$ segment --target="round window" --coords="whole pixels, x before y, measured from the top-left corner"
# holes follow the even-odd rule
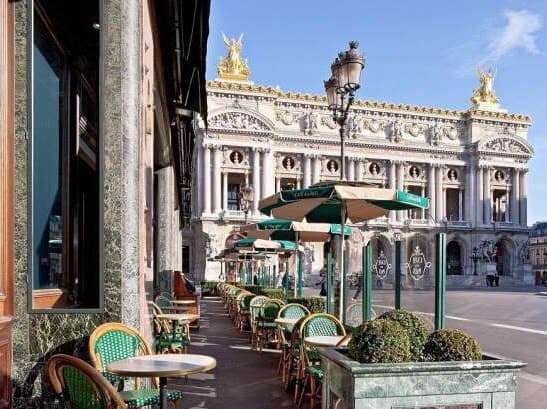
[[[409,170],[409,175],[413,178],[417,178],[420,176],[421,172],[420,168],[417,168],[419,167],[412,165]]]
[[[290,170],[294,169],[295,165],[295,160],[291,157],[288,156],[284,158],[282,162],[284,169],[289,170]]]
[[[374,162],[369,165],[369,173],[374,176],[380,174],[380,167],[378,163]]]
[[[339,165],[337,161],[333,160],[329,160],[327,163],[327,170],[331,173],[335,173],[338,171],[339,167]]]
[[[447,176],[450,181],[457,181],[458,179],[458,174],[456,170],[451,168],[452,169],[449,169]]]
[[[234,164],[236,165],[241,163],[243,159],[243,156],[241,152],[237,151],[233,151],[230,155],[230,161]]]

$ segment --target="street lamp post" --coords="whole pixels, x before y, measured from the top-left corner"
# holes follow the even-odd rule
[[[252,204],[254,199],[254,191],[252,186],[245,184],[240,187],[239,195],[240,209],[244,212],[245,216],[244,223],[247,224],[248,214],[251,209]]]
[[[351,40],[349,50],[338,54],[331,66],[332,75],[324,84],[327,96],[328,105],[333,114],[333,119],[339,126],[339,130],[341,142],[340,165],[340,180],[346,180],[346,172],[344,148],[345,142],[345,130],[349,110],[354,100],[355,93],[360,87],[360,79],[361,73],[364,67],[365,57],[358,52],[358,42]]]
[[[481,258],[480,256],[478,247],[474,246],[472,250],[471,261],[472,259],[474,267],[473,271],[473,275],[477,276],[477,263],[480,258]]]
[[[340,181],[346,180],[345,147],[345,131],[349,110],[354,100],[355,93],[360,87],[360,81],[361,73],[364,67],[365,59],[363,55],[357,50],[358,46],[358,42],[352,40],[349,44],[349,50],[339,53],[331,65],[331,77],[324,84],[327,96],[328,108],[332,111],[333,119],[339,126],[340,142]],[[346,299],[346,263],[344,259],[345,244],[344,243],[344,227],[346,216],[346,209],[343,204],[341,211],[341,216],[340,257],[340,319],[345,323]]]

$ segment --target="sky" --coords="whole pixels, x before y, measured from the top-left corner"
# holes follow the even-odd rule
[[[528,182],[528,224],[547,219],[547,0],[516,1],[504,0],[413,1],[317,0],[212,0],[208,48],[207,79],[216,79],[216,67],[219,57],[226,54],[221,32],[234,39],[244,32],[242,56],[248,59],[252,81],[261,85],[280,86],[282,90],[324,94],[323,81],[330,76],[330,65],[337,53],[347,49],[349,40],[358,40],[367,58],[357,98],[465,110],[469,109],[472,92],[478,85],[477,66],[497,69],[495,89],[503,108],[513,113],[523,113],[532,116],[533,124],[529,131],[529,141],[535,149],[535,156],[530,163]]]

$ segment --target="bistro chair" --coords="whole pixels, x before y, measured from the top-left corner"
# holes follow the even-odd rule
[[[308,385],[310,388],[309,396],[310,400],[310,409],[314,409],[316,399],[320,396],[321,384],[324,374],[320,364],[320,357],[315,347],[309,345],[304,342],[306,337],[317,336],[335,336],[340,335],[346,337],[346,332],[344,326],[337,318],[329,314],[322,313],[312,314],[305,318],[301,324],[300,333],[301,364],[295,390],[295,398],[298,394],[299,382],[303,380],[303,385],[298,404],[301,407]]]
[[[259,319],[262,307],[270,299],[265,296],[256,296],[251,299],[249,306],[250,312],[250,318],[251,332],[250,341],[252,349],[258,349],[260,340],[259,336],[260,332],[258,324]]]
[[[124,324],[118,323],[106,323],[97,327],[92,333],[89,340],[89,354],[93,365],[98,371],[102,372],[109,381],[118,387],[120,395],[127,405],[128,408],[138,408],[159,403],[159,382],[158,378],[152,378],[152,387],[144,387],[140,378],[135,378],[135,389],[123,391],[124,382],[127,378],[106,372],[106,366],[115,361],[142,355],[150,355],[151,351],[150,347],[146,341],[137,330]],[[172,407],[176,409],[176,401],[180,400],[183,396],[182,392],[174,390],[168,390],[167,395]]]
[[[361,301],[350,305],[346,310],[346,325],[354,328],[362,324],[363,322],[362,305]],[[374,310],[372,310],[372,318],[376,318],[376,314]]]
[[[286,326],[278,325],[278,336],[280,347],[282,351],[277,370],[278,376],[281,372],[282,380],[284,383],[286,378],[287,361],[289,357],[291,342],[291,337],[293,329],[293,326],[284,325]],[[310,312],[307,308],[300,304],[295,303],[291,303],[283,306],[279,311],[278,318],[289,318],[298,319],[306,316],[310,314]]]
[[[246,327],[250,326],[250,304],[251,300],[256,296],[251,293],[247,293],[249,294],[244,294],[239,303],[239,311],[238,316],[239,314],[238,327],[242,333]]]
[[[152,301],[147,302],[152,308],[154,319],[155,329],[155,333],[156,339],[162,330],[159,322],[164,321],[156,317],[159,315],[165,314],[163,310],[159,305]],[[189,345],[191,342],[190,333],[189,322],[185,320],[181,320],[181,321],[177,323],[173,329],[172,333],[183,333],[186,340]]]
[[[276,299],[267,299],[263,304],[262,308],[258,309],[258,316],[256,324],[257,328],[257,350],[261,353],[263,348],[269,341],[271,336],[276,336],[277,324],[275,321],[282,306],[283,302]]]
[[[124,409],[128,408],[121,395],[101,373],[84,361],[78,358],[71,356],[62,354],[58,354],[51,357],[48,361],[47,366],[48,376],[54,391],[60,398],[65,407],[69,409],[89,408],[90,409],[107,409],[111,408]]]

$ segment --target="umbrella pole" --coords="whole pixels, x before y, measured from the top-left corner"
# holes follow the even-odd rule
[[[346,203],[342,202],[341,211],[341,228],[340,251],[340,283],[340,288],[339,295],[340,293],[339,306],[340,311],[339,317],[341,322],[345,324],[345,299],[346,295],[344,290],[345,290],[346,275],[344,251],[345,249],[345,236],[344,231],[345,227],[346,211],[345,204]]]
[[[294,294],[294,298],[298,297],[301,291],[300,287],[301,283],[301,272],[299,267],[300,265],[300,255],[301,257],[299,250],[299,233],[295,231],[295,240],[297,247],[297,248],[295,252],[296,257],[295,258],[295,277]]]

